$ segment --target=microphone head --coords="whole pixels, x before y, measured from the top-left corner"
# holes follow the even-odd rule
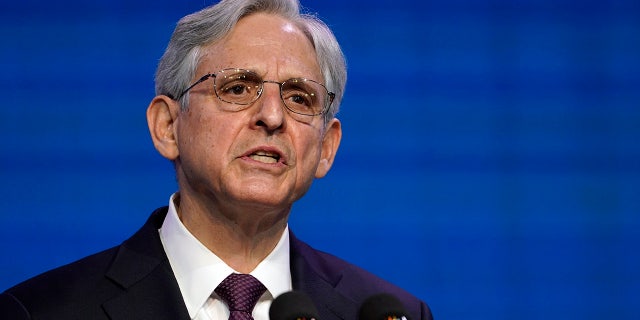
[[[393,295],[386,293],[382,293],[371,296],[364,301],[359,310],[359,320],[393,320],[397,319],[405,320],[409,319],[406,311],[402,303]]]
[[[318,312],[315,306],[309,297],[301,291],[291,291],[282,294],[274,299],[269,310],[269,316],[270,320],[313,320],[318,319]]]

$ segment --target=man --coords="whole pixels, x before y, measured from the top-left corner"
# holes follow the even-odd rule
[[[359,306],[370,295],[383,292],[391,293],[402,301],[413,319],[431,319],[430,310],[419,299],[355,266],[311,248],[296,238],[288,229],[287,220],[293,203],[304,195],[314,179],[324,177],[331,167],[341,139],[341,124],[335,117],[346,82],[345,63],[339,46],[330,30],[321,22],[310,16],[300,15],[297,1],[224,0],[218,4],[183,18],[179,23],[159,64],[156,76],[156,93],[147,110],[148,125],[156,150],[175,165],[179,190],[170,199],[169,206],[156,210],[141,229],[121,245],[33,278],[8,290],[0,296],[0,313],[3,319],[233,319],[247,318],[267,319],[270,302],[280,294],[292,290],[302,291],[310,297],[320,313],[320,319],[356,319]],[[248,310],[233,306],[230,296],[239,282],[248,290],[241,296],[256,296]]]

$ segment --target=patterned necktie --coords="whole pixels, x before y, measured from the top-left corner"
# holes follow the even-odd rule
[[[248,274],[241,274],[233,273],[223,280],[218,287],[214,290],[228,306],[230,311],[229,320],[253,320],[252,314],[252,310],[262,294],[266,291],[266,287],[256,278]]]

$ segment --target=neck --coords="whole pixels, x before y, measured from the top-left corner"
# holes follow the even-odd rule
[[[183,194],[178,194],[175,199],[176,208],[181,221],[192,234],[211,251],[236,271],[243,273],[249,273],[255,269],[259,263],[271,253],[279,241],[286,226],[289,209],[271,211],[255,207],[235,208],[222,208],[209,202],[199,201]]]

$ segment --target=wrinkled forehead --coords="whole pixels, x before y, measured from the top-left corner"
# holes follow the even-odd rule
[[[252,70],[263,76],[267,74],[277,75],[279,77],[302,77],[324,82],[314,46],[307,33],[296,22],[271,14],[258,13],[241,18],[226,36],[219,41],[203,47],[197,73],[212,72],[226,68],[242,68]]]

